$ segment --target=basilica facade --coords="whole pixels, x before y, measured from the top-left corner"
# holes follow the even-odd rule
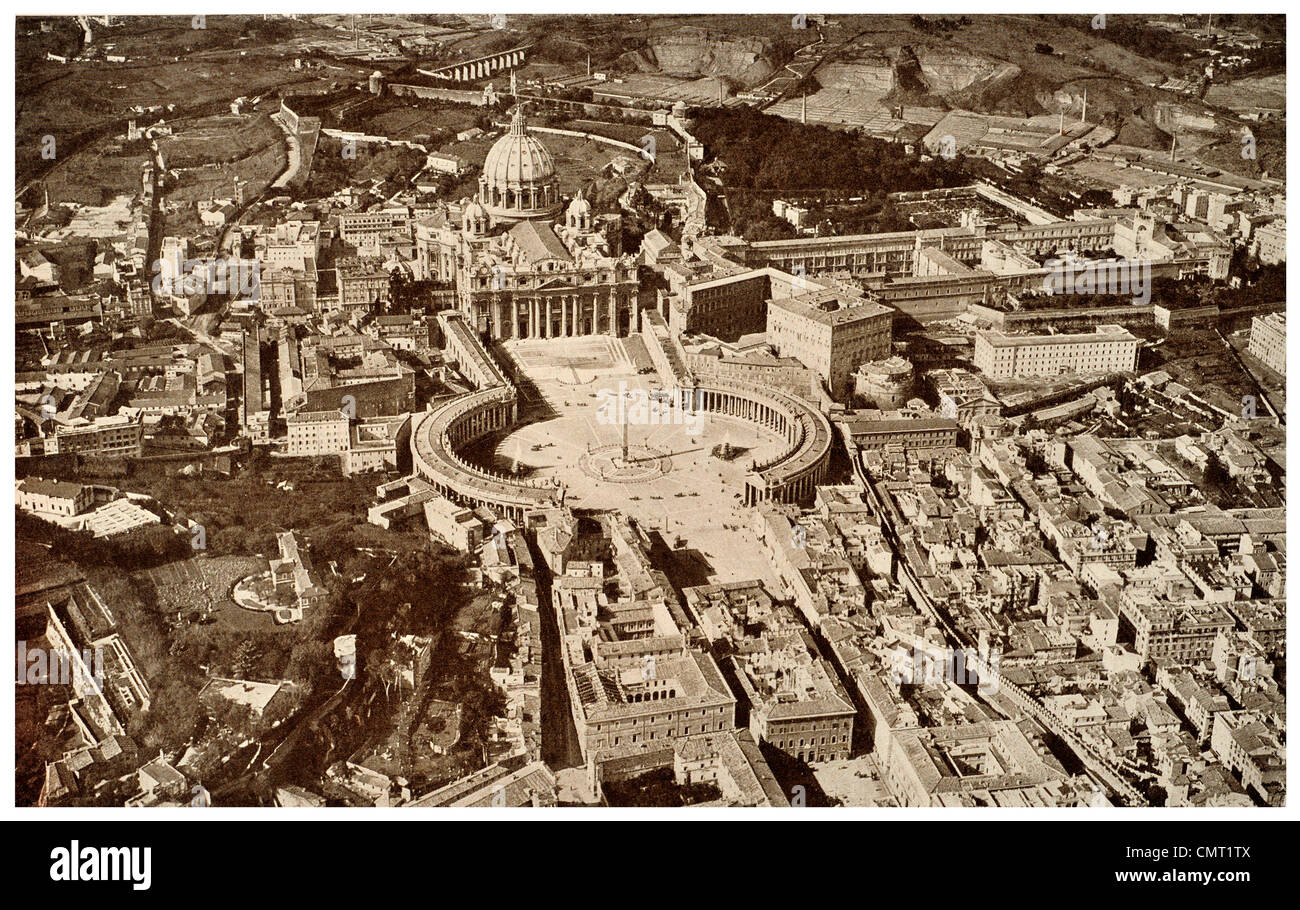
[[[522,108],[515,109],[509,132],[495,143],[486,155],[475,199],[463,199],[416,223],[416,267],[421,277],[455,282],[457,305],[471,326],[497,340],[605,334],[622,337],[638,329],[638,269],[635,257],[612,253],[605,234],[595,226],[591,203],[580,193],[566,204],[560,196],[553,157],[537,137],[529,133]]]

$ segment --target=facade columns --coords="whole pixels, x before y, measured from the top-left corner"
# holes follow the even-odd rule
[[[548,296],[545,301],[545,320],[544,337],[548,338],[552,337],[552,321],[551,298]]]
[[[518,309],[519,301],[512,297],[510,302],[512,321],[512,331],[511,338],[517,340],[519,336],[519,332]]]
[[[561,298],[561,335],[567,337],[569,334],[569,298],[566,296]]]

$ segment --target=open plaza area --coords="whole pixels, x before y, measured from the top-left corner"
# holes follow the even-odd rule
[[[465,454],[503,474],[530,480],[559,481],[566,489],[566,505],[583,509],[623,511],[643,526],[663,531],[670,545],[681,539],[690,548],[706,554],[717,582],[772,575],[749,527],[753,510],[742,506],[742,492],[750,464],[776,455],[784,444],[779,434],[743,420],[656,406],[655,397],[663,388],[656,376],[638,375],[619,338],[595,336],[509,343],[507,350],[538,390],[533,400],[521,396],[519,424],[480,441]],[[625,416],[630,459],[621,464]],[[714,455],[715,447],[730,445],[733,458]],[[626,404],[617,406],[620,393]]]

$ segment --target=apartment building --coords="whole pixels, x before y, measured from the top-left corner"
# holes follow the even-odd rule
[[[1254,240],[1256,255],[1262,264],[1269,265],[1278,264],[1286,261],[1286,220],[1280,219],[1258,229]]]
[[[289,415],[286,419],[288,438],[287,453],[292,456],[308,457],[326,455],[341,455],[350,448],[350,423],[347,415],[338,409],[322,411],[307,411]]]
[[[824,761],[848,758],[851,752],[853,723],[856,711],[829,664],[821,656],[809,632],[792,607],[771,597],[759,580],[688,588],[683,591],[687,609],[715,647],[722,643],[731,654],[727,659],[749,708],[749,728],[754,737],[801,761]]]
[[[849,412],[835,421],[844,439],[860,451],[872,451],[900,445],[903,449],[924,449],[956,446],[959,426],[957,419],[904,409],[893,411],[861,410]]]
[[[411,220],[410,215],[403,209],[344,213],[339,215],[339,235],[342,240],[355,246],[362,246],[396,235],[406,235],[409,240]]]
[[[84,419],[56,427],[54,434],[46,439],[45,450],[47,454],[63,454],[72,453],[108,457],[140,457],[143,453],[143,420],[141,416],[114,415],[95,418],[91,420]]]
[[[1157,597],[1149,590],[1129,588],[1122,593],[1120,599],[1120,616],[1134,629],[1134,650],[1144,660],[1168,659],[1187,664],[1210,659],[1218,633],[1229,631],[1234,627],[1233,617],[1217,604],[1201,601],[1166,601]]]
[[[92,488],[80,484],[32,478],[25,478],[15,483],[16,505],[25,511],[43,514],[70,517],[81,513],[90,507],[94,500]]]
[[[344,308],[355,307],[367,307],[389,301],[390,276],[381,259],[361,257],[347,257],[337,262],[337,275],[340,305]]]
[[[1005,379],[1079,373],[1127,372],[1136,369],[1139,340],[1120,325],[1101,325],[1093,333],[1050,335],[1009,335],[993,330],[980,331],[975,335],[974,364],[987,378]]]
[[[1248,346],[1248,352],[1257,358],[1270,368],[1283,375],[1286,373],[1286,319],[1284,313],[1272,313],[1262,316],[1256,316],[1252,319],[1250,336]]]

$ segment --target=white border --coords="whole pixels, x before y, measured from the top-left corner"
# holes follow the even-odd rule
[[[14,680],[6,671],[4,700],[0,715],[6,773],[0,774],[0,818],[35,820],[197,820],[210,817],[225,820],[334,820],[338,819],[469,820],[542,820],[547,819],[618,820],[868,820],[891,821],[968,820],[1012,822],[1030,820],[1143,821],[1291,820],[1296,817],[1294,803],[1283,809],[1035,809],[1025,808],[977,809],[943,808],[927,810],[892,808],[657,810],[575,808],[548,812],[506,809],[487,814],[475,809],[341,809],[252,808],[164,809],[89,808],[45,809],[14,807]],[[574,15],[647,14],[795,15],[791,4],[757,0],[623,0],[615,5],[573,0],[539,9],[538,2],[491,0],[479,13]],[[176,16],[185,12],[160,2],[68,2],[58,1],[11,13],[4,26],[3,85],[14,85],[15,15],[37,16],[87,14]],[[815,11],[846,15],[926,13],[956,15],[1059,13],[1091,17],[1094,13],[1133,14],[1133,10],[1044,9],[1052,4],[996,0],[977,9],[965,4],[920,0],[907,4],[907,11],[895,13],[840,1],[819,5]],[[355,14],[358,5],[334,0],[280,0],[274,5],[277,12]],[[1217,13],[1226,11],[1223,4],[1154,2],[1143,3],[1142,13]],[[14,325],[6,322],[0,328],[4,342],[4,383],[13,391]],[[14,568],[13,526],[7,522],[0,536],[4,577],[12,583]],[[388,0],[380,5],[384,13],[424,13],[443,12],[412,0]],[[219,15],[263,13],[269,4],[237,1],[221,4]],[[6,142],[0,152],[12,186],[15,178],[14,147]],[[14,124],[14,95],[6,88],[3,92],[3,122]],[[1290,5],[1270,0],[1250,12],[1284,14]],[[3,611],[4,642],[14,641],[14,611]],[[1287,294],[1294,295],[1300,276],[1300,262],[1288,278]],[[1288,397],[1295,401],[1298,380],[1293,372],[1287,387]],[[1288,159],[1287,176],[1293,179],[1299,165],[1294,154]],[[7,448],[8,481],[13,481],[14,469],[12,450]],[[1288,536],[1300,540],[1292,515],[1287,518]],[[1288,625],[1288,650],[1294,654],[1295,627]],[[1293,97],[1288,97],[1287,118],[1297,108]],[[1300,333],[1287,350],[1300,349]],[[12,273],[5,269],[10,291],[14,291]],[[6,496],[12,497],[12,482],[5,485]],[[1297,245],[1293,233],[1288,251]],[[1189,830],[1188,841],[1199,836]]]

